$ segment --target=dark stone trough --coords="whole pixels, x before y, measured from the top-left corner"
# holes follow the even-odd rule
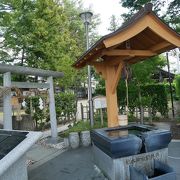
[[[167,158],[168,154],[167,147],[171,140],[171,132],[167,130],[158,129],[150,126],[140,125],[133,124],[135,125],[130,125],[121,127],[111,128],[96,129],[91,131],[91,137],[93,142],[94,158],[95,162],[108,178],[112,180],[133,180],[133,176],[130,176],[130,166],[150,177],[154,176],[155,172],[155,161],[158,161],[163,164],[167,164]],[[158,178],[162,177],[158,174]]]

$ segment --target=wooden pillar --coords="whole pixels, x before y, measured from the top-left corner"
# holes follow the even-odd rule
[[[106,93],[107,107],[107,111],[108,123],[108,127],[114,127],[119,125],[118,118],[118,110],[117,99],[117,95],[116,90],[113,94],[112,91],[112,85],[111,87],[112,78],[109,76],[107,76],[107,80],[105,81],[106,89]]]
[[[107,108],[108,123],[108,127],[114,127],[119,125],[118,116],[118,111],[117,98],[117,94],[116,90],[119,80],[121,76],[122,69],[124,65],[124,61],[120,61],[118,65],[112,65],[107,63],[105,64],[99,64],[94,65],[98,73],[102,75],[102,76],[105,80],[106,90]]]

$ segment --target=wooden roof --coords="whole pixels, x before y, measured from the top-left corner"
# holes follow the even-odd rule
[[[72,65],[76,68],[81,68],[87,65],[92,65],[96,63],[107,62],[114,65],[118,64],[121,60],[127,63],[132,64],[145,59],[175,48],[180,46],[180,35],[171,28],[160,19],[152,10],[152,4],[148,3],[126,23],[116,31],[105,36],[104,36],[99,40],[87,51]]]

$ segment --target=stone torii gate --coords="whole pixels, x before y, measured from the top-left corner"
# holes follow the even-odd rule
[[[51,132],[51,137],[53,138],[57,138],[57,123],[55,107],[54,91],[53,82],[53,78],[60,78],[64,77],[62,72],[58,72],[33,68],[20,66],[14,66],[10,65],[0,64],[0,73],[3,73],[3,87],[11,89],[12,87],[23,88],[48,88],[49,92],[49,100],[50,98],[49,107],[50,114]],[[3,96],[3,113],[4,129],[7,129],[12,130],[12,115],[11,96],[11,90],[8,90]],[[47,83],[42,83],[22,82],[12,82],[11,79],[11,73],[15,74],[28,75],[43,77],[47,78]]]
[[[152,10],[152,4],[148,3],[136,14],[132,18],[116,31],[103,37],[98,41],[76,61],[73,66],[78,69],[82,68],[87,65],[91,65],[95,67],[96,71],[100,74],[105,81],[106,91],[107,106],[108,120],[108,127],[113,127],[119,125],[118,119],[118,115],[117,96],[116,90],[121,74],[123,67],[127,64],[133,64],[146,59],[153,56],[157,55],[180,46],[180,35],[172,29],[159,18]]]

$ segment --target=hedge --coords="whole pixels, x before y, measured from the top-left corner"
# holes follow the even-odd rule
[[[131,83],[129,83],[129,109],[130,113],[134,113],[135,109],[135,108],[139,108],[140,104],[144,107],[150,107],[152,110],[152,114],[154,117],[156,113],[159,112],[160,112],[162,116],[167,116],[168,110],[168,103],[166,87],[165,88],[164,84],[151,84],[140,86],[140,89],[142,97],[142,102],[139,102],[138,93],[138,88],[135,84]],[[122,81],[121,81],[118,86],[117,91],[117,95],[118,103],[121,109],[124,109],[126,105],[126,90],[125,83]],[[105,88],[103,87],[98,87],[95,92],[96,95],[105,95]]]

